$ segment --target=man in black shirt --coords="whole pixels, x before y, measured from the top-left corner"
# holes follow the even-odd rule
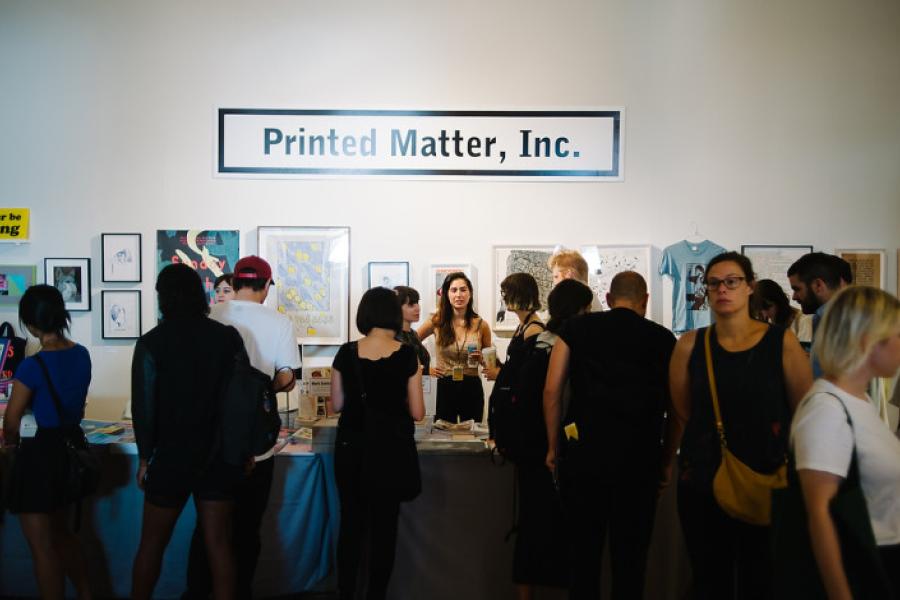
[[[641,275],[629,271],[615,275],[606,298],[611,310],[575,317],[565,324],[552,352],[544,393],[544,405],[549,445],[547,467],[554,470],[559,466],[564,497],[567,504],[568,528],[572,545],[572,575],[570,598],[598,598],[601,555],[607,530],[610,536],[613,598],[642,598],[647,551],[654,519],[661,462],[663,419],[668,397],[668,365],[676,340],[669,330],[645,318],[648,296],[646,283]],[[562,419],[561,399],[567,378],[571,386],[571,401]],[[563,430],[566,438],[560,451],[559,436]],[[558,450],[563,460],[557,461]]]

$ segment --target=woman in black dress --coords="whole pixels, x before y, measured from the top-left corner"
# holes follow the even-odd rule
[[[397,286],[393,288],[401,305],[403,323],[402,330],[398,332],[397,339],[411,346],[415,351],[422,369],[423,376],[430,374],[430,355],[420,340],[416,331],[412,329],[412,325],[420,320],[420,294],[416,289],[406,286]]]
[[[750,303],[755,276],[749,259],[735,252],[727,252],[712,259],[706,268],[705,285],[715,320],[710,333],[710,347],[723,423],[729,450],[758,473],[773,473],[785,464],[788,447],[788,433],[792,412],[812,382],[811,367],[793,332],[751,318]],[[716,426],[705,357],[705,328],[685,333],[677,342],[670,364],[671,413],[669,419],[663,485],[669,482],[675,450],[680,444],[679,462],[678,509],[694,575],[695,599],[730,599],[736,589],[738,598],[766,599],[772,596],[768,526],[748,524],[723,512],[713,494],[713,479],[721,461],[720,442]]]
[[[400,471],[400,458],[381,453],[389,448],[401,447],[415,454],[413,421],[424,418],[424,403],[418,361],[414,349],[394,339],[402,326],[401,307],[393,290],[378,287],[368,290],[363,296],[357,311],[357,327],[364,337],[341,347],[333,363],[331,401],[333,410],[341,413],[335,447],[335,472],[340,500],[341,516],[337,556],[339,597],[343,600],[355,598],[358,585],[366,590],[365,597],[371,600],[384,599],[393,567],[401,496],[398,492],[382,484]],[[359,572],[364,549],[368,549],[368,575]],[[366,430],[373,425],[372,421],[378,421],[379,431]],[[380,460],[370,461],[376,450]],[[407,481],[401,481],[399,487],[406,487]],[[404,470],[403,476],[413,477]]]

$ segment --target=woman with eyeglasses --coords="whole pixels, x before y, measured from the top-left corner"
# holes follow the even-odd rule
[[[713,258],[705,269],[705,282],[710,309],[714,314],[714,324],[708,329],[709,350],[727,447],[736,457],[758,473],[774,473],[785,463],[788,446],[788,431],[793,411],[812,383],[811,366],[792,331],[751,318],[750,307],[755,277],[750,260],[735,252],[727,252]],[[755,525],[731,517],[722,510],[713,495],[713,480],[721,461],[720,440],[715,417],[705,346],[707,327],[685,333],[677,342],[670,364],[671,407],[667,434],[663,485],[669,484],[675,449],[679,448],[678,509],[694,577],[695,599],[745,598],[762,599],[772,597],[769,526]]]

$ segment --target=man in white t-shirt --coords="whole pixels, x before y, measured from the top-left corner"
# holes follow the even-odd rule
[[[252,366],[273,377],[273,388],[277,391],[289,391],[295,386],[295,369],[300,368],[300,354],[291,321],[285,316],[263,304],[273,283],[271,268],[265,260],[256,256],[247,256],[237,261],[233,276],[234,300],[213,305],[210,317],[222,323],[235,327],[241,335]],[[236,597],[244,599],[252,598],[252,582],[261,546],[259,531],[271,488],[274,459],[274,447],[262,455],[255,457],[255,465],[247,479],[237,491],[234,508],[233,539],[236,556]],[[212,589],[201,530],[195,529],[188,566],[187,591],[182,598],[208,598]]]

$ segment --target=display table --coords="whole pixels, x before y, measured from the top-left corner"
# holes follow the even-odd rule
[[[419,443],[424,490],[418,499],[401,507],[396,562],[388,597],[394,599],[467,600],[515,598],[511,577],[513,541],[503,541],[513,519],[513,467],[493,464],[488,451],[478,442]],[[273,490],[262,528],[263,546],[254,586],[257,598],[284,596],[312,589],[333,589],[333,570],[339,517],[329,431],[309,454],[276,454]],[[143,496],[134,481],[138,461],[131,444],[97,447],[103,458],[103,485],[96,496],[85,502],[80,536],[87,557],[96,598],[128,598],[132,565],[140,535]],[[670,489],[660,503],[649,560],[646,598],[675,600],[684,596],[688,571],[674,507],[674,490]],[[16,518],[6,514],[0,528],[0,596],[37,596],[30,554]],[[188,549],[196,515],[190,501],[178,522],[165,555],[162,572],[154,597],[159,599],[178,598],[183,590]],[[541,598],[565,598],[562,592]]]

